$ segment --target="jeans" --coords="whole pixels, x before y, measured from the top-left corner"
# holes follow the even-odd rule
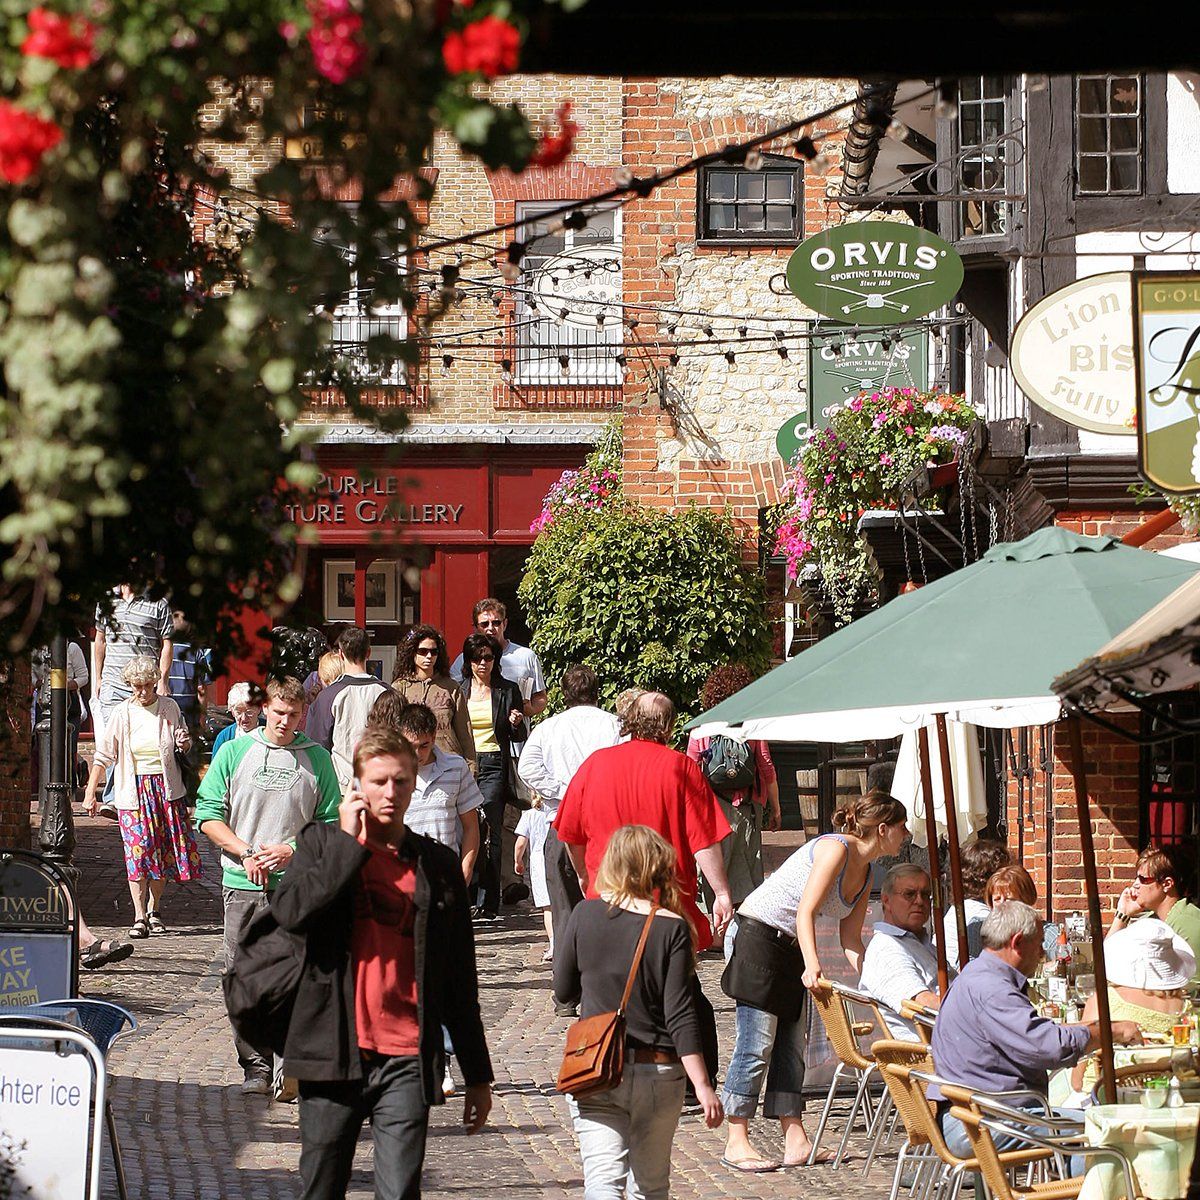
[[[224,921],[223,934],[224,963],[226,970],[231,969],[242,932],[259,911],[269,905],[269,895],[260,889],[250,890],[223,888]],[[274,1056],[270,1047],[255,1047],[235,1033],[235,1045],[239,1062],[247,1077],[253,1074],[268,1075],[277,1089],[282,1081],[282,1059]]]
[[[627,1062],[621,1083],[615,1089],[569,1103],[579,1141],[584,1174],[584,1200],[653,1200],[668,1200],[669,1192],[672,1141],[681,1114],[686,1076],[682,1065]]]
[[[503,766],[503,755],[497,751],[477,755],[478,763],[476,781],[484,797],[483,811],[488,825],[486,844],[480,846],[478,875],[482,893],[480,900],[481,907],[488,913],[498,913],[500,906],[503,823],[506,803],[506,781]]]
[[[723,1103],[728,1117],[749,1119],[754,1117],[765,1079],[766,1093],[763,1111],[767,1118],[799,1117],[804,1111],[803,1090],[806,1042],[805,1032],[806,1004],[797,1020],[785,1020],[740,1001],[736,1003],[735,1046],[723,1086]],[[735,921],[730,926],[725,939],[726,960],[730,956],[737,926]]]
[[[352,1168],[356,1143],[364,1121],[370,1117],[374,1148],[374,1179],[376,1200],[419,1200],[429,1111],[423,1096],[419,1057],[363,1054],[363,1079],[349,1082],[300,1081],[299,1102],[301,1200],[344,1200]]]

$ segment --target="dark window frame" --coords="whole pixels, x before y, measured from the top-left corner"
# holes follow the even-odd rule
[[[804,238],[805,194],[804,161],[773,155],[764,155],[762,169],[753,171],[743,166],[720,163],[702,167],[697,171],[696,210],[696,234],[698,245],[762,245],[775,246],[796,244]],[[791,176],[793,180],[792,209],[792,224],[788,230],[749,229],[743,231],[727,229],[713,230],[710,225],[709,208],[712,202],[708,195],[709,181],[713,173],[729,173],[737,177],[743,175],[764,178],[771,176]],[[747,207],[761,202],[749,199],[741,201],[735,196],[732,200],[720,202]],[[765,196],[761,204],[765,208],[768,203]]]
[[[1073,142],[1072,169],[1073,189],[1076,197],[1088,199],[1135,198],[1147,195],[1147,113],[1148,89],[1145,75],[1137,72],[1085,72],[1072,76],[1072,128]],[[1111,101],[1106,99],[1105,113],[1082,113],[1080,107],[1081,84],[1085,81],[1105,80],[1106,98],[1114,80],[1133,79],[1137,86],[1137,108],[1134,114],[1110,113]],[[1106,150],[1102,153],[1081,149],[1081,118],[1104,120],[1106,129]],[[1111,150],[1111,120],[1129,117],[1136,118],[1137,144],[1131,149]],[[1137,169],[1137,186],[1133,189],[1113,189],[1112,184],[1112,161],[1115,157],[1132,159]],[[1106,164],[1106,186],[1103,190],[1082,187],[1081,170],[1084,158],[1102,161]]]
[[[1195,850],[1200,827],[1200,734],[1193,733],[1142,748],[1139,757],[1139,810],[1138,853],[1152,842],[1167,847],[1181,844],[1185,850],[1182,865],[1190,877],[1183,881],[1184,894],[1194,899],[1200,892],[1200,859]],[[1179,814],[1190,826],[1173,837],[1159,837],[1152,823],[1152,805],[1179,805]],[[1200,702],[1194,693],[1184,693],[1170,698],[1169,710],[1176,719],[1193,720],[1200,716]],[[1143,713],[1140,719],[1140,733],[1146,735],[1160,731],[1152,718]]]

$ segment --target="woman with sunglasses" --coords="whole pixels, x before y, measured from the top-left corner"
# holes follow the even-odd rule
[[[487,825],[487,835],[478,860],[478,870],[482,892],[477,917],[493,919],[499,914],[503,820],[506,803],[510,794],[509,776],[514,732],[523,729],[524,713],[522,698],[516,685],[502,676],[500,670],[501,648],[491,635],[476,633],[467,637],[463,645],[463,690],[477,757],[477,783],[486,800],[482,809]]]
[[[436,746],[444,752],[459,755],[466,760],[473,773],[477,771],[476,749],[468,718],[466,701],[462,691],[450,676],[447,646],[441,632],[430,624],[417,624],[406,633],[398,648],[392,686],[406,703],[419,703],[431,708],[437,720]]]

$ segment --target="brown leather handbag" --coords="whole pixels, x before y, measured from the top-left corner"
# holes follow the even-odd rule
[[[568,1027],[563,1060],[556,1086],[559,1092],[572,1095],[576,1100],[612,1089],[622,1081],[625,1056],[625,1012],[658,906],[652,906],[641,933],[619,1008],[615,1011],[576,1020]]]

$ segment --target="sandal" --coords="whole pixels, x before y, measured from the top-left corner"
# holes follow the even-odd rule
[[[124,961],[134,953],[133,944],[98,939],[80,953],[80,967],[89,970],[94,970],[109,964]]]
[[[731,1159],[723,1155],[720,1161],[723,1166],[740,1173],[769,1173],[779,1170],[783,1164],[778,1160],[753,1157],[738,1159]]]
[[[167,928],[157,912],[149,912],[147,920],[149,931],[154,934],[166,934]]]
[[[132,939],[139,940],[143,940],[149,937],[149,927],[147,917],[138,917],[133,923],[127,932],[127,936]]]

